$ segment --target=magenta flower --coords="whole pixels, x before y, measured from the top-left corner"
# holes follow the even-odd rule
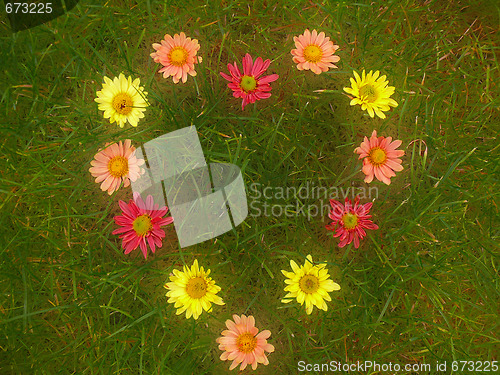
[[[123,201],[119,201],[119,205],[122,210],[123,215],[114,217],[114,222],[122,227],[112,232],[114,234],[119,234],[123,240],[122,247],[127,254],[139,247],[147,260],[147,244],[150,247],[152,252],[155,253],[155,247],[162,247],[162,240],[165,236],[165,232],[160,228],[173,222],[173,217],[162,218],[168,213],[168,207],[159,208],[159,204],[154,204],[152,196],[148,195],[145,203],[138,193],[134,193],[134,200],[131,199],[128,204]]]
[[[340,237],[339,247],[341,248],[354,241],[355,248],[359,248],[359,240],[364,238],[366,235],[365,229],[375,230],[380,228],[370,220],[371,216],[368,214],[372,206],[371,202],[367,203],[363,205],[359,205],[359,198],[357,195],[353,206],[349,198],[346,198],[344,205],[333,199],[330,200],[330,205],[333,207],[328,216],[333,220],[330,225],[326,225],[326,229],[334,231],[333,237]]]
[[[261,77],[262,74],[266,72],[270,64],[270,60],[268,59],[264,61],[259,56],[254,63],[251,55],[247,53],[243,59],[243,73],[242,75],[235,61],[234,65],[228,64],[228,69],[231,75],[220,72],[221,76],[229,82],[228,86],[233,92],[233,96],[237,98],[242,98],[242,111],[247,104],[252,103],[258,100],[269,98],[271,95],[271,86],[268,84],[276,80],[280,77],[276,74]]]

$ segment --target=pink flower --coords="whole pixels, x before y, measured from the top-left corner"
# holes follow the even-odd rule
[[[235,61],[234,65],[228,64],[228,69],[231,75],[220,72],[221,76],[229,82],[228,86],[233,92],[233,96],[237,98],[243,98],[242,105],[242,111],[247,104],[252,103],[258,100],[269,98],[271,95],[271,86],[268,84],[276,80],[280,77],[276,74],[261,77],[262,74],[265,73],[270,64],[270,60],[268,59],[264,61],[259,56],[254,63],[251,55],[247,53],[243,59],[243,75],[239,70]]]
[[[251,365],[253,370],[257,369],[258,362],[268,366],[269,361],[266,356],[265,352],[271,353],[275,349],[273,345],[266,343],[271,334],[270,330],[265,330],[261,332],[255,327],[255,320],[253,316],[233,315],[234,322],[230,320],[226,320],[226,325],[228,329],[223,331],[221,336],[216,341],[220,344],[219,349],[224,351],[219,358],[222,360],[233,360],[229,370],[232,370],[241,363],[240,370],[244,370],[247,365]]]
[[[155,246],[162,247],[162,240],[165,236],[165,232],[160,228],[173,222],[173,217],[162,218],[168,213],[168,207],[159,208],[158,204],[154,204],[152,196],[148,195],[145,203],[138,193],[134,193],[134,199],[130,200],[128,204],[123,201],[119,201],[119,205],[122,210],[123,215],[114,217],[114,222],[122,227],[112,232],[115,234],[119,234],[122,239],[122,247],[127,254],[139,247],[147,260],[147,244],[150,247],[152,252],[155,253]]]
[[[355,248],[359,248],[359,240],[364,238],[366,235],[365,229],[375,230],[380,228],[370,220],[371,216],[368,214],[372,206],[371,202],[363,205],[359,205],[359,197],[356,195],[354,207],[348,197],[345,200],[345,205],[343,205],[338,201],[331,199],[330,202],[332,209],[328,215],[333,221],[330,225],[326,225],[326,229],[334,231],[334,237],[340,237],[339,247],[341,248],[354,241]]]
[[[374,130],[369,141],[366,135],[360,146],[355,149],[354,152],[360,154],[359,159],[363,159],[363,166],[362,171],[366,176],[364,180],[365,182],[370,183],[374,177],[388,185],[391,183],[390,178],[395,176],[394,171],[403,171],[402,161],[399,157],[404,155],[404,150],[396,150],[403,142],[399,140],[392,142],[392,137],[388,137],[386,138],[382,136],[377,138],[377,132]]]
[[[102,183],[100,187],[102,191],[107,191],[109,195],[118,190],[122,182],[124,187],[130,186],[130,181],[135,182],[145,171],[140,166],[144,164],[144,160],[135,158],[135,147],[131,146],[131,141],[127,139],[124,144],[122,142],[111,144],[103,150],[96,154],[91,162],[92,167],[89,170],[97,183]]]
[[[194,76],[197,74],[194,68],[194,64],[202,61],[202,57],[196,57],[197,51],[201,48],[196,39],[186,38],[185,34],[181,31],[180,35],[175,33],[174,38],[167,34],[161,42],[161,44],[155,43],[152,45],[156,52],[150,54],[156,63],[161,63],[164,67],[157,72],[162,73],[164,78],[173,77],[173,82],[178,83],[181,79],[184,84],[187,80],[187,74]]]
[[[297,65],[297,70],[310,70],[317,74],[328,71],[331,68],[337,68],[337,66],[332,63],[338,62],[341,58],[333,53],[340,47],[332,43],[329,37],[325,37],[325,33],[320,31],[319,35],[316,30],[310,32],[307,28],[304,33],[298,37],[294,37],[294,41],[297,48],[292,50],[293,60]]]

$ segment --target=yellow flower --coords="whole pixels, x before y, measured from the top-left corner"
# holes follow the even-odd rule
[[[340,290],[340,285],[332,281],[329,274],[325,264],[321,264],[313,266],[311,255],[307,255],[305,264],[299,267],[292,259],[290,262],[292,273],[284,270],[280,271],[288,278],[284,281],[288,285],[283,289],[289,292],[282,300],[283,303],[291,302],[294,297],[301,305],[306,304],[306,313],[311,314],[314,306],[327,312],[327,306],[325,301],[332,301],[328,293],[334,291]]]
[[[119,76],[112,80],[104,75],[104,82],[102,90],[97,92],[97,96],[94,100],[99,103],[98,108],[104,112],[104,118],[109,118],[111,123],[116,122],[122,129],[127,121],[133,126],[136,127],[140,118],[144,117],[143,113],[148,105],[145,99],[147,92],[143,91],[143,87],[140,87],[140,79],[138,78],[133,81],[131,77],[125,77],[121,72]]]
[[[215,285],[215,281],[208,277],[210,270],[204,271],[203,267],[199,268],[197,259],[190,268],[184,265],[183,272],[174,269],[173,273],[170,277],[171,282],[165,284],[165,288],[169,290],[165,296],[169,297],[168,303],[175,303],[174,307],[177,308],[176,314],[179,315],[186,311],[186,320],[193,316],[196,321],[203,311],[211,312],[211,303],[219,305],[224,305],[223,299],[216,295],[221,289],[219,286]]]
[[[344,91],[355,97],[351,100],[350,105],[360,104],[362,109],[368,111],[369,115],[373,118],[375,114],[382,119],[386,118],[385,114],[381,111],[386,111],[390,110],[390,106],[397,107],[398,103],[389,97],[395,92],[395,87],[389,86],[385,75],[379,77],[379,70],[374,73],[371,71],[366,75],[364,69],[361,78],[357,72],[353,72],[356,79],[350,78],[351,88],[345,86]]]

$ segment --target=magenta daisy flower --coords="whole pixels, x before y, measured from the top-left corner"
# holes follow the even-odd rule
[[[359,198],[357,195],[353,206],[350,198],[346,198],[344,205],[333,199],[330,200],[330,205],[333,207],[328,216],[334,221],[330,225],[326,225],[326,229],[330,230],[334,232],[333,237],[340,237],[339,247],[341,248],[354,241],[355,248],[359,248],[359,240],[364,238],[366,235],[365,229],[375,230],[380,228],[370,220],[371,216],[368,214],[372,206],[371,202],[367,203],[363,205],[359,205]]]
[[[242,111],[247,104],[252,103],[258,100],[269,98],[271,95],[271,86],[268,84],[276,80],[280,77],[276,74],[273,74],[266,76],[261,75],[266,72],[270,64],[270,60],[268,59],[264,61],[259,56],[254,63],[251,55],[247,53],[243,59],[242,63],[243,67],[243,75],[240,71],[235,61],[234,65],[228,64],[228,69],[231,75],[220,72],[221,76],[229,82],[228,86],[233,92],[233,96],[237,98],[242,98]]]
[[[122,210],[123,215],[114,217],[114,222],[122,227],[112,232],[114,234],[119,234],[122,239],[122,246],[126,255],[139,246],[145,258],[147,258],[147,244],[150,247],[152,252],[155,253],[155,247],[162,247],[162,240],[165,236],[165,232],[160,228],[173,222],[173,217],[162,218],[168,213],[168,207],[163,207],[159,208],[159,205],[154,203],[152,196],[148,195],[145,203],[138,193],[134,193],[134,200],[131,199],[128,204],[123,201],[119,201],[119,205]]]

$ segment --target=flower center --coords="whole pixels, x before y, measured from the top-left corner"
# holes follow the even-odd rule
[[[122,156],[116,156],[111,159],[108,163],[107,167],[110,174],[114,177],[119,178],[127,175],[129,170],[128,161],[128,159]]]
[[[377,98],[377,92],[374,86],[370,84],[366,84],[361,87],[360,86],[359,92],[362,100],[366,100],[368,102],[375,102]]]
[[[308,274],[306,274],[300,279],[299,284],[300,288],[304,293],[311,294],[316,292],[319,288],[319,280],[316,276]]]
[[[257,86],[257,82],[253,76],[249,76],[245,75],[241,77],[240,87],[246,92],[254,91]]]
[[[386,151],[378,147],[374,147],[376,148],[371,149],[369,153],[369,158],[372,165],[377,166],[384,164],[387,159],[387,155]]]
[[[112,106],[117,113],[126,115],[130,113],[132,110],[133,102],[131,96],[126,93],[120,93],[116,95],[115,95],[112,101]]]
[[[256,348],[257,344],[257,340],[253,334],[247,332],[238,336],[237,341],[237,345],[240,352],[247,353],[251,353]]]
[[[322,51],[318,46],[314,45],[310,45],[305,48],[305,49],[303,53],[305,59],[309,62],[316,63],[320,61],[323,55]]]
[[[343,224],[344,222],[344,227],[349,230],[352,229],[356,228],[356,227],[358,224],[358,216],[354,214],[348,213],[342,217]]]
[[[134,230],[138,236],[145,236],[151,231],[153,227],[151,219],[148,215],[142,215],[140,216],[139,216],[134,220],[132,224]]]
[[[189,54],[185,48],[180,46],[172,49],[169,54],[169,59],[171,64],[177,66],[183,66],[186,62]]]
[[[186,291],[189,296],[194,299],[199,299],[203,297],[207,294],[207,284],[204,278],[200,277],[194,277],[196,278],[191,278],[188,282],[186,286]]]

